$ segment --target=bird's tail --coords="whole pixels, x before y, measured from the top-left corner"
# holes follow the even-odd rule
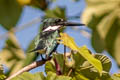
[[[30,51],[27,53],[35,52],[38,50],[36,49],[34,49]]]

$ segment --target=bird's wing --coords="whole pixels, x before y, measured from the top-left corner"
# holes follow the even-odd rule
[[[51,35],[50,35],[46,41],[46,45],[47,49],[46,51],[46,55],[50,55],[52,51],[56,48],[57,44],[57,40],[56,39],[59,35],[58,31],[56,31]]]
[[[38,44],[39,44],[40,40],[40,35],[39,33],[36,37],[34,42],[35,46],[36,48]]]

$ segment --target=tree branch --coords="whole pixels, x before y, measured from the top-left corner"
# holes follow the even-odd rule
[[[44,63],[52,58],[50,56],[48,59],[43,61],[43,60],[36,61],[25,67],[20,70],[6,79],[6,80],[10,80],[18,75],[19,75],[24,72],[27,72],[35,68],[43,65],[44,64],[46,64]]]
[[[40,19],[42,18],[38,17],[20,26],[16,26],[7,32],[2,35],[0,35],[0,40],[4,39],[4,38],[8,37],[9,32],[12,32],[10,31],[14,32],[18,32],[26,28],[30,27],[34,24],[38,23],[42,20]]]

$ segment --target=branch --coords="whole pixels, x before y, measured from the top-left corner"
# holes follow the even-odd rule
[[[37,23],[41,21],[41,19],[42,18],[38,17],[32,20],[27,23],[24,24],[20,26],[16,26],[7,32],[2,35],[0,35],[0,40],[4,39],[4,38],[8,37],[9,32],[12,32],[10,31],[14,32],[18,32],[22,30],[31,26],[32,25]]]
[[[43,61],[43,60],[36,61],[25,67],[20,70],[6,79],[6,80],[10,80],[18,75],[19,75],[24,72],[27,72],[35,68],[43,65],[44,63],[45,65],[45,62],[51,59],[51,57],[49,58],[48,59]]]

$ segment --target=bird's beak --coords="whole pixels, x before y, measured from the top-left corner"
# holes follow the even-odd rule
[[[67,26],[85,26],[85,24],[78,23],[72,22],[59,22],[58,25]]]

